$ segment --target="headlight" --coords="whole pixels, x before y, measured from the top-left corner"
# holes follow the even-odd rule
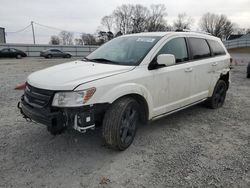
[[[96,90],[96,88],[92,88],[85,90],[81,91],[67,92],[57,92],[54,97],[53,99],[52,106],[61,107],[74,107],[81,106],[84,104],[92,97]]]

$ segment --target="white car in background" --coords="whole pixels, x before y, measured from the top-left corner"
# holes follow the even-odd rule
[[[25,90],[20,102],[19,107],[24,117],[46,125],[52,134],[62,133],[66,128],[73,128],[81,132],[92,129],[98,124],[102,124],[102,135],[108,145],[119,150],[125,150],[133,142],[138,124],[141,123],[145,124],[148,120],[153,120],[204,101],[212,108],[218,108],[223,105],[229,85],[230,56],[219,38],[204,34],[192,32],[154,32],[127,35],[116,38],[104,44],[81,61],[75,61],[55,66],[33,73],[27,78]]]

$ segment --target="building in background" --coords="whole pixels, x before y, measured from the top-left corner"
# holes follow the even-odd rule
[[[6,43],[5,32],[5,28],[0,27],[0,43]]]

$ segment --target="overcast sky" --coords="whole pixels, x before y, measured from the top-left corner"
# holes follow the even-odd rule
[[[141,4],[148,7],[153,3],[156,4],[166,4],[168,16],[166,18],[170,25],[179,13],[185,12],[195,20],[194,29],[196,29],[200,18],[204,13],[209,12],[227,15],[229,19],[234,22],[240,27],[246,28],[250,28],[250,0],[211,0],[207,1],[195,0],[183,0],[179,1],[175,0],[108,0],[105,1],[101,0],[0,0],[1,4],[0,9],[0,27],[6,28],[6,32],[10,32],[19,30],[30,24],[31,19],[36,22],[42,24],[71,31],[91,33],[95,33],[97,29],[100,25],[100,21],[103,16],[111,14],[116,7],[123,4]],[[7,34],[7,42],[12,43],[17,42],[32,43],[32,35],[30,27],[29,29],[19,33],[12,33]],[[37,43],[48,43],[51,34],[58,34],[58,31],[45,28],[35,25],[35,30],[37,41]],[[76,32],[74,36],[78,36]]]

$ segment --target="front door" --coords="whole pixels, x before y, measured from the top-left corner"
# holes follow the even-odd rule
[[[161,54],[171,54],[175,55],[176,60],[176,64],[168,67],[164,67],[156,69],[150,70],[154,81],[155,92],[154,93],[154,116],[157,116],[175,110],[184,106],[190,104],[191,86],[191,81],[193,74],[193,70],[191,64],[188,62],[189,58],[186,42],[185,38],[181,37],[182,38],[175,38],[168,41],[159,51],[156,56],[156,57]]]

